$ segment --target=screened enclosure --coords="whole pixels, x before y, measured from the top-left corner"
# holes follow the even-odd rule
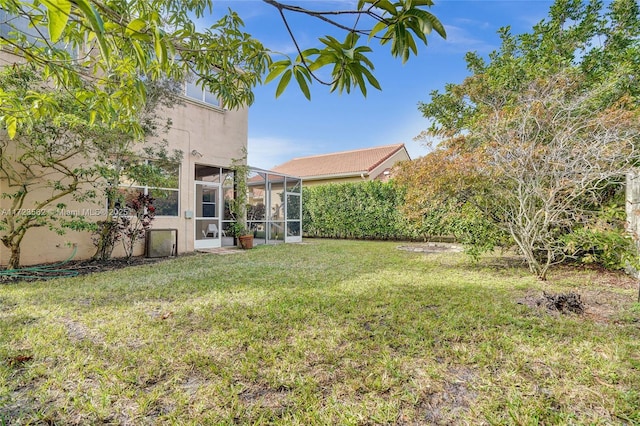
[[[247,227],[252,231],[254,238],[254,245],[298,242],[302,242],[302,182],[300,178],[251,167],[248,178],[247,215]],[[234,194],[233,180],[229,178],[223,186],[226,207]],[[233,222],[225,213],[222,225],[224,231],[231,228]],[[229,246],[235,244],[234,238],[222,236],[222,246]]]

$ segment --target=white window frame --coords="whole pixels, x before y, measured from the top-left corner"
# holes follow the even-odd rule
[[[118,187],[125,189],[131,189],[138,190],[145,195],[149,195],[150,191],[156,190],[165,191],[172,191],[177,193],[177,206],[175,214],[169,215],[164,215],[156,214],[156,217],[172,217],[170,218],[180,217],[180,172],[182,165],[177,163],[177,172],[178,182],[176,188],[169,188],[152,186],[144,185],[139,185],[135,183],[128,185],[121,185]],[[153,162],[153,160],[145,160],[146,163]]]
[[[192,75],[193,76],[188,77],[184,84],[183,94],[186,98],[217,108],[222,109],[222,105],[220,99],[214,94],[208,90],[204,86],[196,84],[197,80],[196,77]],[[188,93],[191,87],[193,94]],[[198,92],[198,96],[195,96],[195,92]],[[215,103],[212,101],[215,100]]]

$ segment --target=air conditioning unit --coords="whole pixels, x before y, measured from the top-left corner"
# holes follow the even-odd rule
[[[145,256],[149,258],[168,257],[177,256],[178,252],[177,248],[178,240],[178,229],[151,229],[146,232],[145,245]]]

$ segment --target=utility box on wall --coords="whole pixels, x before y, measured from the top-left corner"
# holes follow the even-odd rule
[[[178,229],[151,229],[146,232],[145,245],[145,256],[149,258],[166,257],[177,256],[178,233]]]

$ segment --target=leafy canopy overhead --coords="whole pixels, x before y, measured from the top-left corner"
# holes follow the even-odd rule
[[[331,91],[347,92],[356,87],[366,96],[368,86],[381,88],[373,73],[374,65],[366,56],[371,50],[366,41],[376,40],[382,45],[390,45],[391,55],[405,61],[417,53],[417,43],[427,43],[427,35],[434,30],[442,37],[446,36],[443,26],[427,9],[432,5],[432,0],[360,0],[352,10],[317,11],[272,0],[263,0],[278,11],[298,50],[297,58],[289,58],[269,50],[243,30],[243,21],[232,9],[207,28],[199,28],[194,21],[212,15],[215,0],[156,0],[131,2],[120,0],[1,0],[0,47],[14,52],[41,69],[44,77],[57,87],[67,90],[93,114],[92,119],[125,128],[135,127],[135,111],[146,100],[142,78],[153,80],[166,77],[180,81],[192,75],[209,90],[219,96],[226,108],[236,108],[251,104],[254,100],[253,89],[266,76],[266,82],[279,79],[276,94],[280,95],[293,78],[307,98],[311,97],[309,87],[313,80],[329,86]],[[33,117],[52,113],[46,102],[36,96],[18,99],[9,92],[0,90],[0,115],[9,133],[15,135],[16,128]],[[301,49],[289,25],[289,14],[302,14],[321,20],[329,26],[341,30],[344,35],[343,41],[328,35],[318,37],[319,47]],[[326,81],[319,78],[317,72],[326,66],[331,77]],[[353,23],[345,26],[343,17],[353,17]]]

